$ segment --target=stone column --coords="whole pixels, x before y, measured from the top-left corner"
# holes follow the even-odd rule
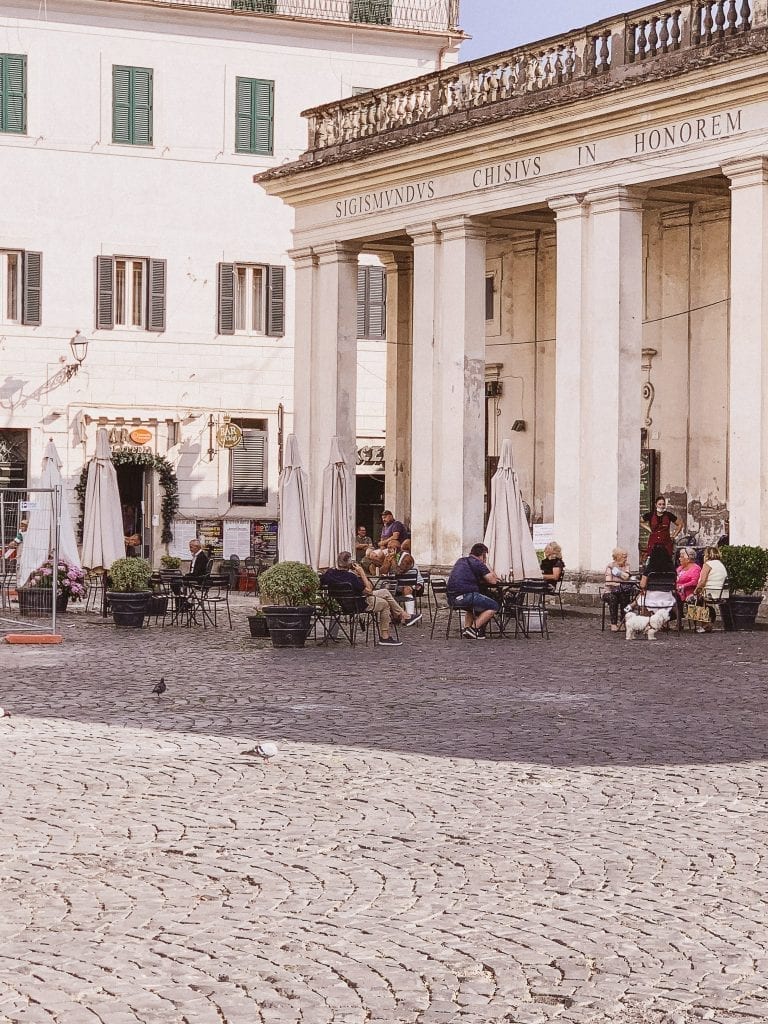
[[[411,490],[410,481],[411,457],[412,317],[413,313],[412,290],[413,261],[410,254],[397,252],[381,256],[387,275],[387,312],[386,335],[387,354],[386,417],[386,449],[385,506],[393,511],[396,517],[411,520]]]
[[[565,196],[549,202],[556,215],[557,249],[556,339],[555,466],[554,520],[555,534],[567,557],[569,566],[582,567],[588,565],[586,527],[585,475],[582,454],[584,424],[582,385],[582,369],[588,337],[587,312],[587,281],[589,209],[579,196]]]
[[[485,408],[485,337],[484,296],[486,261],[485,229],[462,215],[436,223],[442,237],[441,278],[440,282],[441,316],[436,347],[436,392],[440,402],[434,448],[434,464],[437,529],[435,559],[438,564],[449,565],[483,536],[483,500],[485,461],[484,414]]]
[[[413,259],[411,435],[411,516],[412,550],[417,564],[425,566],[436,565],[436,523],[439,516],[435,483],[441,467],[436,466],[434,445],[436,412],[438,405],[435,366],[435,341],[440,315],[439,293],[440,281],[440,235],[431,223],[406,228],[413,241]]]
[[[357,287],[358,249],[340,242],[315,247],[318,265],[315,278],[312,358],[311,362],[310,437],[307,464],[310,472],[315,538],[319,537],[322,477],[330,455],[330,443],[333,436],[339,436],[342,451],[354,471],[356,460],[357,323]]]
[[[642,199],[625,188],[617,186],[589,193],[585,198],[590,207],[588,275],[589,303],[588,348],[581,365],[583,431],[581,437],[582,461],[587,477],[580,513],[582,527],[581,568],[598,571],[606,564],[613,546],[626,547],[632,560],[638,548],[639,524],[641,425],[643,278],[642,255]],[[570,393],[558,394],[558,404],[570,401]]]
[[[729,481],[730,541],[736,544],[768,545],[768,504],[763,497],[768,481],[768,415],[764,398],[768,384],[768,157],[758,155],[724,165],[723,170],[731,181],[731,275],[729,385]]]
[[[312,357],[314,326],[315,279],[317,270],[317,258],[310,248],[291,250],[288,254],[294,261],[295,298],[294,373],[293,431],[296,435],[302,460],[308,467],[310,454],[310,412],[312,404]]]

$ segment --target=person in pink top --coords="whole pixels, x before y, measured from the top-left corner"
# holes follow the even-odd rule
[[[676,589],[682,601],[684,601],[695,592],[701,573],[701,569],[695,560],[695,552],[693,548],[684,547],[679,550],[679,564],[676,570],[677,578]]]

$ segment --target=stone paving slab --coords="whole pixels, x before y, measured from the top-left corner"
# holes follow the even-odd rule
[[[0,1021],[51,1024],[252,1024],[545,1024],[557,1020],[577,1024],[745,1024],[768,1020],[767,832],[768,766],[767,634],[665,635],[654,644],[601,633],[593,616],[552,619],[552,641],[430,641],[425,628],[407,631],[400,649],[335,646],[283,652],[249,639],[240,609],[234,631],[120,630],[92,616],[63,616],[64,644],[56,648],[0,649],[0,701],[13,715],[0,721]],[[248,753],[259,739],[276,740],[281,754],[268,765]],[[161,673],[169,684],[162,699],[149,693]]]

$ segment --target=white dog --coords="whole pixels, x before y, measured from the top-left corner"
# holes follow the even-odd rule
[[[641,636],[645,633],[647,640],[655,640],[657,631],[670,619],[671,609],[659,609],[650,616],[640,614],[632,608],[626,611],[625,619],[626,637],[628,641]]]

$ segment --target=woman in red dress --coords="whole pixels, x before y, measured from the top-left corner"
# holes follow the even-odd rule
[[[642,515],[641,525],[650,532],[646,549],[646,557],[648,557],[653,548],[658,545],[662,546],[672,559],[674,554],[673,542],[684,526],[672,512],[668,511],[666,507],[666,499],[662,496],[658,496],[655,503],[655,509]]]

